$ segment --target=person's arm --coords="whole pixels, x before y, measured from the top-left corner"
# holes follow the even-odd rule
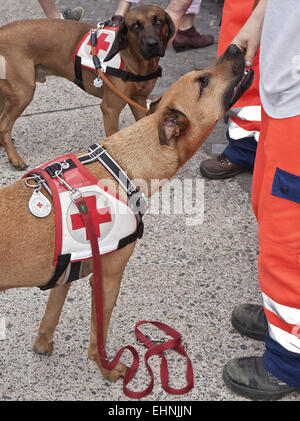
[[[235,44],[244,52],[245,56],[246,66],[252,66],[255,56],[260,44],[262,30],[265,13],[268,0],[260,0],[258,4],[247,21],[233,40],[232,43]]]
[[[175,31],[174,35],[170,41],[169,42],[169,46],[172,42],[172,41],[176,35],[178,29],[183,16],[188,8],[191,4],[193,0],[170,0],[168,5],[165,10],[169,14],[173,21],[175,26]]]
[[[53,0],[38,0],[38,1],[44,12],[46,16],[47,17],[53,19],[61,19],[61,14],[57,9],[55,4]]]

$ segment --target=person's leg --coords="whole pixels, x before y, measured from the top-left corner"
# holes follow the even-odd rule
[[[235,358],[224,367],[224,379],[227,385],[237,392],[248,396],[273,399],[280,397],[296,388],[300,388],[300,285],[299,281],[300,271],[300,231],[299,227],[300,213],[300,175],[298,159],[300,152],[300,145],[298,139],[300,116],[287,119],[272,119],[263,113],[262,130],[254,169],[252,202],[254,211],[257,217],[260,253],[258,261],[258,269],[260,286],[262,291],[265,314],[268,322],[268,332],[266,336],[266,350],[262,358],[254,357]]]
[[[115,15],[125,16],[129,10],[131,6],[131,4],[137,4],[141,1],[139,0],[119,0],[119,2],[117,8],[115,12]]]
[[[262,305],[250,304],[238,304],[234,309],[231,316],[231,320],[233,327],[243,335],[260,340],[265,340],[267,329],[267,321],[265,315],[264,310]],[[257,148],[254,167],[252,183],[252,207],[257,220],[258,218],[258,209],[261,208],[260,204],[262,181],[264,177],[266,162],[264,143],[268,129],[268,120],[265,119],[261,127],[260,138]]]
[[[260,199],[258,205],[258,220],[260,249],[259,266],[259,274],[260,286],[262,291],[265,310],[269,325],[269,335],[266,341],[266,351],[263,359],[265,367],[274,375],[289,384],[300,388],[300,337],[299,333],[300,319],[300,308],[299,304],[300,290],[299,276],[300,272],[300,231],[299,227],[300,211],[300,175],[298,158],[300,153],[299,135],[300,116],[292,118],[279,120],[269,119],[268,132],[264,147],[266,166],[264,181],[261,185]]]
[[[240,138],[237,140],[230,138],[227,130],[226,136],[229,142],[228,146],[225,148],[223,153],[229,158],[229,160],[233,162],[242,168],[245,169],[253,170],[255,161],[257,146],[257,142],[254,136],[250,137]]]
[[[228,144],[221,155],[205,160],[200,163],[200,171],[204,177],[215,179],[224,179],[232,177],[242,172],[247,171],[253,171],[260,130],[261,110],[261,106],[246,106],[238,109],[241,114],[245,118],[236,118],[230,117],[226,134]]]
[[[55,2],[54,4],[53,0],[38,0],[40,5],[42,8],[46,16],[51,19],[61,19],[61,14],[56,7]]]
[[[119,2],[116,10],[111,20],[112,24],[112,26],[120,26],[123,20],[130,8],[132,4],[136,4],[140,3],[140,0],[119,0]]]
[[[57,9],[55,4],[53,0],[38,0],[40,5],[44,12],[47,18],[54,19],[63,19],[78,20],[82,19],[82,18],[84,14],[84,10],[82,7],[78,7],[71,10],[72,9],[66,9],[65,11],[61,12]]]
[[[226,136],[229,143],[221,154],[212,158],[202,161],[200,165],[200,172],[204,177],[212,179],[225,179],[230,178],[242,172],[253,170],[256,154],[257,142],[254,136],[247,137],[236,140],[231,139],[227,130]]]
[[[200,167],[201,173],[209,178],[228,178],[253,167],[253,158],[255,158],[255,146],[254,139],[258,142],[260,128],[261,114],[261,106],[259,94],[259,55],[257,52],[253,68],[255,75],[254,81],[251,86],[234,106],[231,110],[228,123],[227,137],[230,142],[220,157],[217,156],[201,162]],[[222,16],[222,20],[219,37],[218,46],[218,58],[222,55],[236,34],[248,19],[252,12],[254,5],[254,0],[225,0]],[[245,149],[245,138],[251,138],[247,144]],[[220,173],[224,174],[224,177],[217,177]],[[239,139],[244,141],[239,145]],[[247,156],[247,148],[249,152],[249,156]],[[227,160],[223,160],[225,154]]]
[[[176,52],[197,48],[203,48],[213,44],[214,40],[213,36],[204,34],[202,35],[195,29],[194,24],[195,16],[199,14],[201,4],[201,0],[194,0],[190,6],[186,11],[182,19],[178,30],[176,36],[173,41],[173,46]]]

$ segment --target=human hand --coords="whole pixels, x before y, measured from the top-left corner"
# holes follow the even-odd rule
[[[260,44],[262,30],[265,13],[266,8],[268,0],[260,0],[260,1],[245,24],[241,29],[232,41],[232,43],[237,45],[241,49],[245,55],[246,67],[253,66],[254,59]]]
[[[254,60],[255,57],[260,44],[261,35],[261,31],[257,30],[259,29],[253,25],[249,25],[245,24],[240,31],[232,41],[232,43],[238,46],[245,55],[245,63],[247,67],[253,66]]]

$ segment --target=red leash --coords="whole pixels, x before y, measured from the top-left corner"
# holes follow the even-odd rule
[[[94,229],[91,215],[85,202],[84,197],[79,197],[75,202],[86,228],[91,245],[93,262],[94,290],[97,330],[97,342],[98,350],[102,366],[106,369],[111,370],[116,366],[125,350],[128,349],[131,353],[134,360],[124,376],[123,389],[126,396],[137,399],[147,396],[152,390],[154,385],[154,375],[148,361],[153,355],[159,355],[161,358],[161,380],[163,389],[170,394],[180,395],[189,392],[193,387],[193,370],[191,362],[181,342],[181,335],[177,331],[162,323],[153,321],[142,321],[137,323],[135,327],[135,332],[137,339],[143,343],[148,349],[144,357],[145,363],[151,378],[150,384],[145,390],[138,392],[131,391],[127,386],[137,372],[139,365],[139,357],[137,352],[133,346],[123,346],[117,353],[111,362],[108,362],[105,350],[103,326],[104,315],[103,314],[103,296],[102,279],[101,260],[98,242]],[[187,385],[183,388],[179,389],[173,388],[169,385],[168,363],[163,352],[169,349],[173,349],[183,356],[187,358],[187,370],[186,375]],[[138,329],[139,326],[148,323],[154,325],[159,328],[172,337],[172,339],[156,345]]]

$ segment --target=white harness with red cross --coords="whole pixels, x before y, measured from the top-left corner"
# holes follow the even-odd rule
[[[109,67],[117,69],[124,69],[124,63],[119,53],[118,53],[110,60],[106,62],[104,61],[115,39],[118,27],[109,27],[111,26],[104,27],[100,27],[93,29],[96,33],[97,37],[97,42],[96,49],[98,57],[100,61],[103,72],[106,72],[106,68]],[[91,31],[89,31],[83,38],[78,45],[73,58],[73,63],[75,64],[76,57],[80,57],[81,61],[81,66],[91,70],[95,70],[91,48]]]
[[[52,197],[55,212],[56,232],[56,243],[53,263],[56,268],[56,275],[42,289],[47,289],[53,286],[64,271],[68,268],[65,282],[70,282],[80,278],[81,262],[92,257],[91,245],[81,215],[78,210],[73,197],[83,196],[92,218],[94,231],[96,234],[101,255],[110,253],[141,237],[142,223],[141,217],[145,210],[144,201],[142,213],[138,207],[136,201],[145,200],[144,196],[139,192],[135,188],[124,172],[102,146],[92,145],[90,154],[77,158],[75,154],[69,154],[55,159],[31,171],[24,176],[27,181],[26,185],[30,186],[29,179],[33,179],[36,187],[36,183],[45,187]],[[134,204],[129,206],[91,174],[83,164],[99,160],[112,173],[118,177],[118,181],[126,191],[129,198],[135,197]],[[35,190],[31,200],[29,208],[35,216],[46,217],[49,213],[45,208],[50,209],[45,196]]]

